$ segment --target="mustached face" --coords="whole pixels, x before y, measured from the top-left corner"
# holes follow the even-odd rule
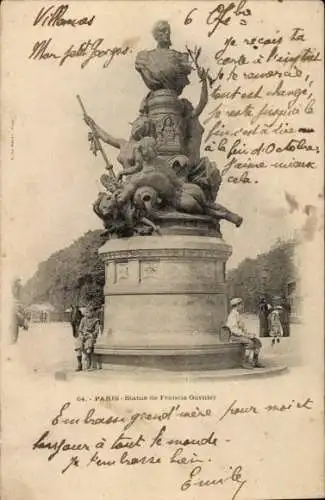
[[[169,47],[171,44],[171,30],[169,24],[165,21],[161,21],[156,24],[153,29],[153,35],[159,46]]]

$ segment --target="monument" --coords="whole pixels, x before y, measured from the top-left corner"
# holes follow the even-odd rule
[[[129,140],[117,139],[102,129],[85,113],[84,119],[91,129],[90,138],[92,152],[102,151],[107,163],[107,172],[100,178],[104,188],[94,203],[94,211],[103,221],[106,241],[100,250],[105,266],[105,290],[104,331],[95,351],[104,363],[124,363],[158,367],[173,370],[219,368],[230,368],[240,366],[243,354],[241,345],[228,341],[219,334],[227,314],[227,302],[225,278],[226,261],[231,254],[231,248],[222,238],[219,221],[226,220],[239,227],[243,218],[215,202],[221,183],[221,175],[215,163],[201,156],[201,141],[204,130],[198,119],[208,100],[208,73],[203,67],[195,66],[201,83],[201,93],[197,107],[182,96],[183,89],[190,83],[188,78],[193,69],[189,54],[171,49],[171,31],[167,21],[158,21],[153,28],[153,35],[157,43],[156,49],[138,52],[134,67],[149,90],[140,105],[138,116],[132,124]],[[104,153],[100,140],[120,150],[117,159],[122,167],[121,172],[116,176]]]

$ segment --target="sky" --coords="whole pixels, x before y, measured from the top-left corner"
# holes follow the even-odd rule
[[[216,50],[221,46],[228,31],[222,30],[209,40],[199,23],[184,27],[184,18],[191,8],[198,7],[195,2],[168,2],[77,2],[70,2],[70,17],[97,15],[94,24],[85,28],[33,26],[34,17],[44,4],[39,2],[16,2],[7,3],[6,22],[3,27],[3,36],[6,42],[2,57],[4,81],[2,89],[4,110],[2,193],[3,207],[2,255],[12,274],[19,276],[25,281],[32,276],[40,262],[45,260],[54,252],[67,246],[88,230],[103,228],[101,222],[92,211],[92,205],[100,188],[99,180],[104,168],[103,158],[90,154],[87,138],[88,131],[75,95],[79,93],[89,114],[106,130],[113,135],[125,138],[129,136],[130,123],[137,115],[139,105],[147,90],[133,66],[137,51],[154,47],[150,29],[158,19],[167,19],[171,22],[173,47],[183,51],[185,46],[203,45],[205,61],[211,61]],[[245,217],[240,229],[226,223],[221,224],[224,238],[233,248],[233,254],[228,263],[230,269],[246,257],[253,257],[269,248],[277,239],[291,237],[295,229],[305,222],[304,203],[320,203],[318,196],[323,190],[319,175],[299,178],[290,172],[279,176],[272,173],[261,178],[259,183],[244,187],[223,182],[217,201]],[[85,40],[103,38],[105,47],[119,46],[132,40],[134,50],[125,56],[116,57],[108,68],[103,69],[101,60],[92,61],[82,70],[78,59],[70,60],[60,66],[52,59],[37,61],[28,58],[35,42],[50,39],[53,51],[61,54],[72,44],[78,45]],[[263,33],[264,28],[258,24],[260,19],[268,17],[265,9],[272,9],[272,2],[254,2],[256,29]],[[196,75],[191,75],[191,84],[183,94],[194,102],[198,101],[200,88]],[[291,214],[284,193],[289,192],[299,200],[300,208]],[[285,29],[290,20],[290,13],[288,8],[282,18],[278,20],[279,28]],[[213,152],[209,156],[221,169],[224,159],[218,153]],[[107,146],[105,150],[111,161],[116,163],[116,151]],[[214,105],[211,99],[202,116],[203,122]],[[198,23],[202,18],[208,4],[201,2]]]

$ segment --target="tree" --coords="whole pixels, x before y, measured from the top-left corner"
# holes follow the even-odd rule
[[[272,297],[286,293],[288,283],[295,277],[295,271],[293,263],[294,251],[295,245],[293,241],[280,241],[268,252],[260,255],[255,259],[246,258],[236,269],[230,271],[227,278],[228,293],[230,297],[238,296],[243,298],[246,312],[256,312],[257,305],[262,295],[265,295],[268,300],[272,302]]]
[[[94,301],[99,305],[103,302],[104,298],[103,293],[103,288],[105,280],[104,265],[98,254],[98,249],[103,243],[101,236],[101,231],[90,231],[74,242],[68,247],[52,254],[48,260],[40,264],[36,273],[26,284],[22,292],[24,300],[27,304],[38,302],[48,302],[59,309],[64,310],[72,304],[77,302],[81,305],[85,305],[88,301]]]

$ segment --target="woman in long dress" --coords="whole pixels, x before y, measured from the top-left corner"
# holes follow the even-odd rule
[[[262,297],[258,305],[258,311],[260,327],[260,337],[268,337],[269,335],[269,322],[268,317],[272,307],[267,302],[265,297]]]

